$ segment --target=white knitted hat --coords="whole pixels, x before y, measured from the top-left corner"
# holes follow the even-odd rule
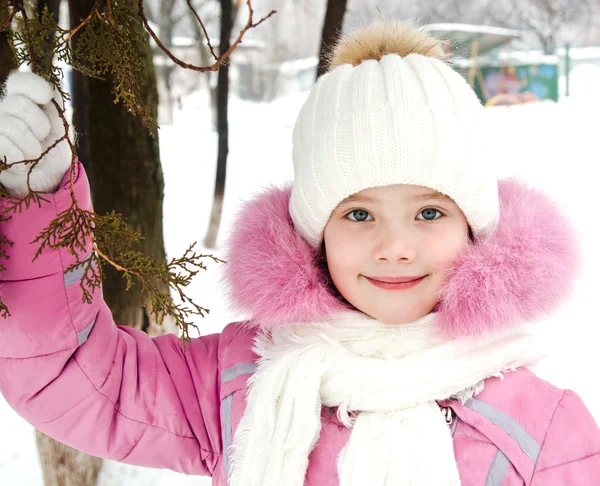
[[[497,183],[481,144],[480,121],[483,107],[466,81],[442,60],[444,55],[440,42],[408,23],[384,21],[370,26],[343,38],[332,55],[332,70],[321,77],[313,87],[297,118],[293,133],[294,179],[289,209],[295,228],[315,248],[322,242],[323,231],[333,210],[345,198],[367,188],[395,184],[410,184],[426,186],[451,197],[464,213],[476,239],[485,238],[495,228],[499,215]]]

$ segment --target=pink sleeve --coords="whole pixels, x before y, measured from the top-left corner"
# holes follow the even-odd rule
[[[558,484],[587,486],[597,485],[600,474],[600,430],[594,419],[578,395],[567,389],[558,404],[542,445],[532,481],[532,486],[542,486]]]
[[[93,455],[136,465],[170,469],[189,474],[211,475],[221,454],[221,441],[219,411],[218,356],[219,334],[196,338],[184,353],[175,334],[152,338],[140,331],[116,326],[99,290],[94,293],[91,305],[83,303],[77,272],[64,272],[74,258],[63,250],[46,251],[32,264],[33,253],[38,246],[29,244],[51,219],[70,205],[70,192],[65,186],[47,197],[49,202],[16,215],[0,226],[0,232],[15,243],[10,249],[5,272],[0,273],[0,294],[12,315],[6,319],[0,318],[0,390],[9,404],[33,426],[57,440]],[[83,168],[79,165],[76,186],[76,195],[80,205],[91,209],[88,183]]]

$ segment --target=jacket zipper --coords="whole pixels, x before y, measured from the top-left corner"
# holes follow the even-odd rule
[[[443,414],[447,424],[449,427],[453,422],[454,418],[453,414],[453,410],[449,407],[445,407],[441,408],[442,415]]]

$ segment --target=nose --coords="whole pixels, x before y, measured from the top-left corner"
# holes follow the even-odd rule
[[[393,225],[382,225],[376,235],[376,240],[373,249],[373,257],[376,262],[404,262],[406,263],[415,261],[417,253],[418,243],[418,238],[416,234],[405,226]]]

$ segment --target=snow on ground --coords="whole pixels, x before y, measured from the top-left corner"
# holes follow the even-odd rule
[[[600,105],[598,101],[570,98],[558,104],[546,103],[508,108],[496,107],[486,111],[487,134],[485,138],[500,177],[518,176],[536,187],[544,189],[562,204],[581,236],[584,265],[572,298],[555,314],[540,324],[544,336],[556,354],[535,368],[539,375],[559,386],[571,388],[581,395],[596,418],[600,423],[600,393],[594,371],[600,369],[600,357],[595,345],[600,337],[599,319],[592,306],[599,288],[596,278],[600,269],[600,228],[594,203],[598,170],[597,135],[592,132],[593,121]],[[184,100],[184,110],[175,114],[175,124],[161,128],[160,139],[165,178],[164,228],[167,251],[170,257],[180,255],[192,241],[201,242],[207,229],[214,181],[217,136],[211,131],[206,101],[203,95],[197,94]],[[243,102],[234,98],[230,110],[230,148],[227,185],[221,236],[214,254],[220,257],[223,239],[241,202],[267,184],[281,184],[292,177],[291,154],[291,130],[295,115],[307,94],[303,92],[269,104]],[[0,424],[3,439],[0,443],[0,486],[41,486],[42,482],[32,429],[0,398]],[[101,473],[99,486],[143,486],[184,485],[209,486],[210,479],[186,476],[168,471],[133,467],[106,460]],[[211,313],[199,323],[203,334],[218,332],[229,322],[237,318],[227,307],[219,281],[222,265],[208,263],[208,272],[198,275],[189,292],[199,304],[211,308]]]

